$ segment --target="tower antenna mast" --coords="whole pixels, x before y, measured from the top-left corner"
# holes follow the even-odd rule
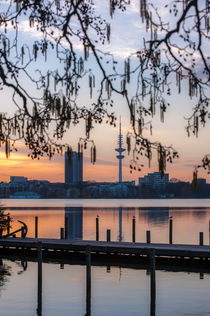
[[[121,116],[120,118],[119,130],[118,143],[119,147],[115,149],[119,154],[118,153],[117,158],[119,161],[119,183],[123,182],[122,181],[122,160],[124,157],[125,156],[121,154],[126,150],[122,147],[123,143],[123,137],[121,131]]]

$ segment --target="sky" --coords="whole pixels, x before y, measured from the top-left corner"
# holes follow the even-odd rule
[[[166,172],[170,173],[170,178],[177,178],[186,181],[192,181],[193,167],[198,164],[204,155],[210,152],[209,137],[210,127],[208,121],[205,127],[200,129],[198,138],[191,136],[189,139],[185,130],[186,122],[185,117],[189,116],[195,101],[189,99],[187,91],[187,86],[184,82],[182,95],[177,95],[177,89],[174,83],[171,83],[172,95],[168,98],[171,104],[166,113],[164,123],[160,122],[159,111],[157,107],[157,113],[152,121],[153,127],[153,134],[152,138],[147,130],[144,132],[152,141],[157,140],[161,141],[164,145],[172,145],[179,152],[180,158],[175,160],[174,163],[167,166]],[[83,180],[87,181],[112,181],[114,182],[118,180],[118,163],[115,150],[118,146],[117,142],[119,130],[119,117],[121,117],[124,142],[127,132],[130,131],[130,122],[129,113],[124,99],[114,96],[114,109],[118,118],[116,129],[105,123],[99,126],[96,125],[91,132],[91,137],[95,142],[97,150],[97,160],[95,165],[90,164],[90,157],[89,148],[84,154]],[[96,9],[98,13],[103,13],[103,15],[111,24],[111,43],[101,47],[106,52],[112,52],[119,61],[119,68],[123,63],[123,59],[140,48],[142,44],[142,40],[145,35],[145,26],[142,25],[139,15],[139,1],[133,0],[125,13],[116,12],[111,20],[109,14],[108,1],[104,0],[102,1],[96,0]],[[23,143],[17,143],[18,152],[12,152],[9,159],[5,157],[3,145],[0,149],[0,162],[1,172],[0,181],[9,181],[10,176],[25,176],[32,179],[48,180],[54,182],[64,182],[64,156],[56,155],[50,160],[46,157],[37,160],[33,160],[28,157],[29,150],[24,147]],[[157,157],[154,152],[151,168],[148,168],[148,162],[144,159],[140,162],[145,165],[140,172],[130,173],[129,165],[131,157],[125,151],[125,158],[123,161],[123,180],[130,181],[134,180],[137,182],[139,178],[150,172],[158,171]],[[85,130],[84,124],[82,123],[76,127],[72,127],[66,134],[64,138],[65,143],[70,143],[75,151],[77,147],[78,138],[84,136]],[[33,29],[30,29],[27,21],[23,20],[19,27],[20,31],[20,38],[23,43],[30,43],[41,35]],[[7,112],[12,113],[14,106],[11,101],[11,92],[5,89],[0,94],[0,112]],[[79,99],[80,105],[89,102],[89,91],[87,86],[87,82],[84,81],[83,89]],[[55,63],[54,55],[49,54],[47,63],[39,62],[39,66],[46,70]],[[94,72],[97,79],[100,78],[100,74],[95,66],[91,56],[90,57],[90,64]],[[210,183],[210,176],[205,172],[199,169],[199,177],[205,177]],[[135,82],[131,81],[130,88],[130,94],[134,91]],[[82,47],[80,43],[77,43],[78,54],[82,54]],[[29,89],[33,89],[26,80],[24,85]]]

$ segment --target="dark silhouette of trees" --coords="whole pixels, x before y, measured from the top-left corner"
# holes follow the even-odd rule
[[[82,152],[90,142],[92,162],[96,161],[96,150],[94,142],[91,138],[91,128],[105,120],[112,125],[116,125],[116,117],[113,107],[116,94],[124,99],[129,109],[133,133],[128,133],[126,141],[128,152],[132,150],[131,169],[140,169],[138,162],[140,155],[146,156],[150,162],[154,150],[158,152],[159,171],[163,173],[167,163],[178,157],[177,151],[170,146],[156,142],[152,142],[144,136],[144,129],[149,126],[152,133],[152,118],[159,106],[162,122],[169,103],[167,98],[172,92],[172,82],[176,81],[177,90],[173,93],[182,93],[182,85],[188,85],[189,97],[195,100],[191,116],[186,118],[188,134],[198,135],[200,125],[205,125],[209,115],[208,108],[209,100],[208,93],[210,73],[207,47],[210,25],[210,8],[209,1],[187,0],[145,0],[135,1],[136,6],[139,5],[140,19],[146,30],[144,39],[141,34],[142,46],[134,53],[124,60],[124,68],[115,55],[108,53],[101,48],[109,44],[112,37],[112,23],[103,18],[103,12],[99,15],[96,6],[101,4],[94,0],[9,0],[1,3],[0,26],[0,88],[11,94],[11,104],[17,109],[11,113],[7,108],[0,115],[0,141],[4,145],[7,158],[15,146],[15,141],[22,140],[29,149],[31,158],[38,158],[46,153],[50,158],[56,153],[61,153],[65,146],[71,156],[72,146],[61,141],[68,130],[82,120],[86,121],[86,135],[78,141],[78,151]],[[110,15],[114,24],[116,10],[124,14],[133,0],[109,0],[106,5],[110,7]],[[29,39],[27,43],[21,42],[21,22],[38,35]],[[87,81],[89,89],[89,99],[85,105],[79,98]],[[207,155],[200,166],[209,167],[209,159]],[[83,46],[83,53],[77,48]]]

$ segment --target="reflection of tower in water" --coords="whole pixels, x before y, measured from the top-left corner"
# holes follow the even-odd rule
[[[68,239],[82,239],[83,237],[83,207],[65,207],[65,238]]]
[[[119,241],[122,241],[122,207],[119,207]]]

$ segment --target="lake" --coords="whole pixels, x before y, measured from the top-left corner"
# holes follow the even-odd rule
[[[65,228],[66,237],[72,239],[96,240],[96,217],[99,217],[99,240],[106,240],[106,230],[111,229],[111,241],[132,241],[132,222],[134,215],[136,222],[136,242],[146,242],[146,231],[151,230],[151,242],[169,243],[169,217],[173,217],[173,242],[183,244],[199,244],[199,232],[204,232],[204,244],[209,245],[210,200],[2,200],[2,206],[9,211],[12,218],[12,230],[21,227],[17,220],[25,222],[28,227],[28,236],[34,237],[35,229],[35,216],[38,216],[38,237],[60,238],[60,228]],[[101,265],[91,267],[91,316],[120,315],[134,315],[181,316],[188,315],[205,316],[210,315],[210,274],[199,272],[169,271],[165,268],[155,271],[156,291],[155,310],[151,308],[151,302],[150,271],[139,267],[131,268]],[[84,316],[86,312],[86,265],[51,263],[44,262],[42,266],[43,283],[42,288],[42,312],[38,311],[38,315],[65,315]],[[24,316],[37,315],[37,262],[16,260],[10,260],[4,257],[1,261],[0,278],[0,305],[1,315],[19,315]]]

